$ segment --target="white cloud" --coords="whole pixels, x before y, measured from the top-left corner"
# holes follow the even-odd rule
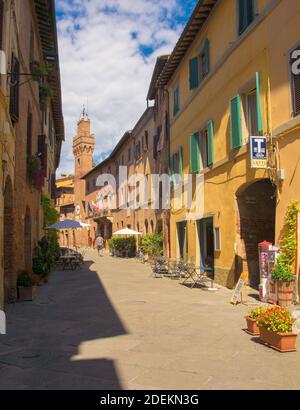
[[[72,139],[76,131],[76,123],[83,105],[89,99],[89,113],[96,138],[96,154],[111,150],[126,130],[132,128],[146,107],[146,96],[157,56],[171,52],[183,27],[174,25],[172,19],[182,11],[176,0],[159,1],[155,0],[91,0],[87,1],[77,0],[57,0],[57,9],[64,13],[63,18],[59,18],[58,25],[59,44],[66,137],[62,152],[60,172],[73,172]],[[141,45],[153,47],[155,51],[146,59],[138,50]]]

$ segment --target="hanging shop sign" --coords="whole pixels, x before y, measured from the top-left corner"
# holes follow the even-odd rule
[[[266,169],[267,167],[267,138],[262,136],[251,136],[250,138],[250,142],[251,164],[251,168],[261,169]]]

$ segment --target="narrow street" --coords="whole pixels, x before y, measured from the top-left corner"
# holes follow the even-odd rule
[[[0,338],[0,389],[211,389],[295,389],[300,387],[299,353],[280,354],[256,342],[242,330],[244,323],[244,315],[249,308],[245,306],[232,307],[229,303],[231,292],[223,287],[216,293],[210,293],[200,289],[190,289],[171,279],[156,279],[152,277],[150,268],[134,260],[114,259],[107,256],[98,257],[94,251],[89,251],[86,256],[85,268],[77,271],[57,272],[53,274],[48,285],[38,288],[38,298],[33,303],[20,303],[7,306],[8,334]]]

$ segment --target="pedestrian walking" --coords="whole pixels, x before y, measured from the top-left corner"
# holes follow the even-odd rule
[[[104,240],[102,236],[100,235],[98,235],[95,241],[95,244],[97,248],[98,254],[100,256],[102,256],[102,252],[104,244]]]

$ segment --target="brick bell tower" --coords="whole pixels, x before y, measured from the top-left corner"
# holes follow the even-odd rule
[[[77,124],[77,134],[73,139],[73,151],[75,162],[74,189],[75,215],[75,219],[79,220],[82,222],[86,222],[86,218],[88,214],[87,209],[87,204],[85,200],[86,194],[85,181],[80,178],[92,169],[93,165],[93,158],[95,142],[95,135],[90,133],[91,123],[84,106],[80,119]],[[76,237],[78,243],[75,244],[84,246],[87,245],[88,235],[85,229],[76,232]]]

